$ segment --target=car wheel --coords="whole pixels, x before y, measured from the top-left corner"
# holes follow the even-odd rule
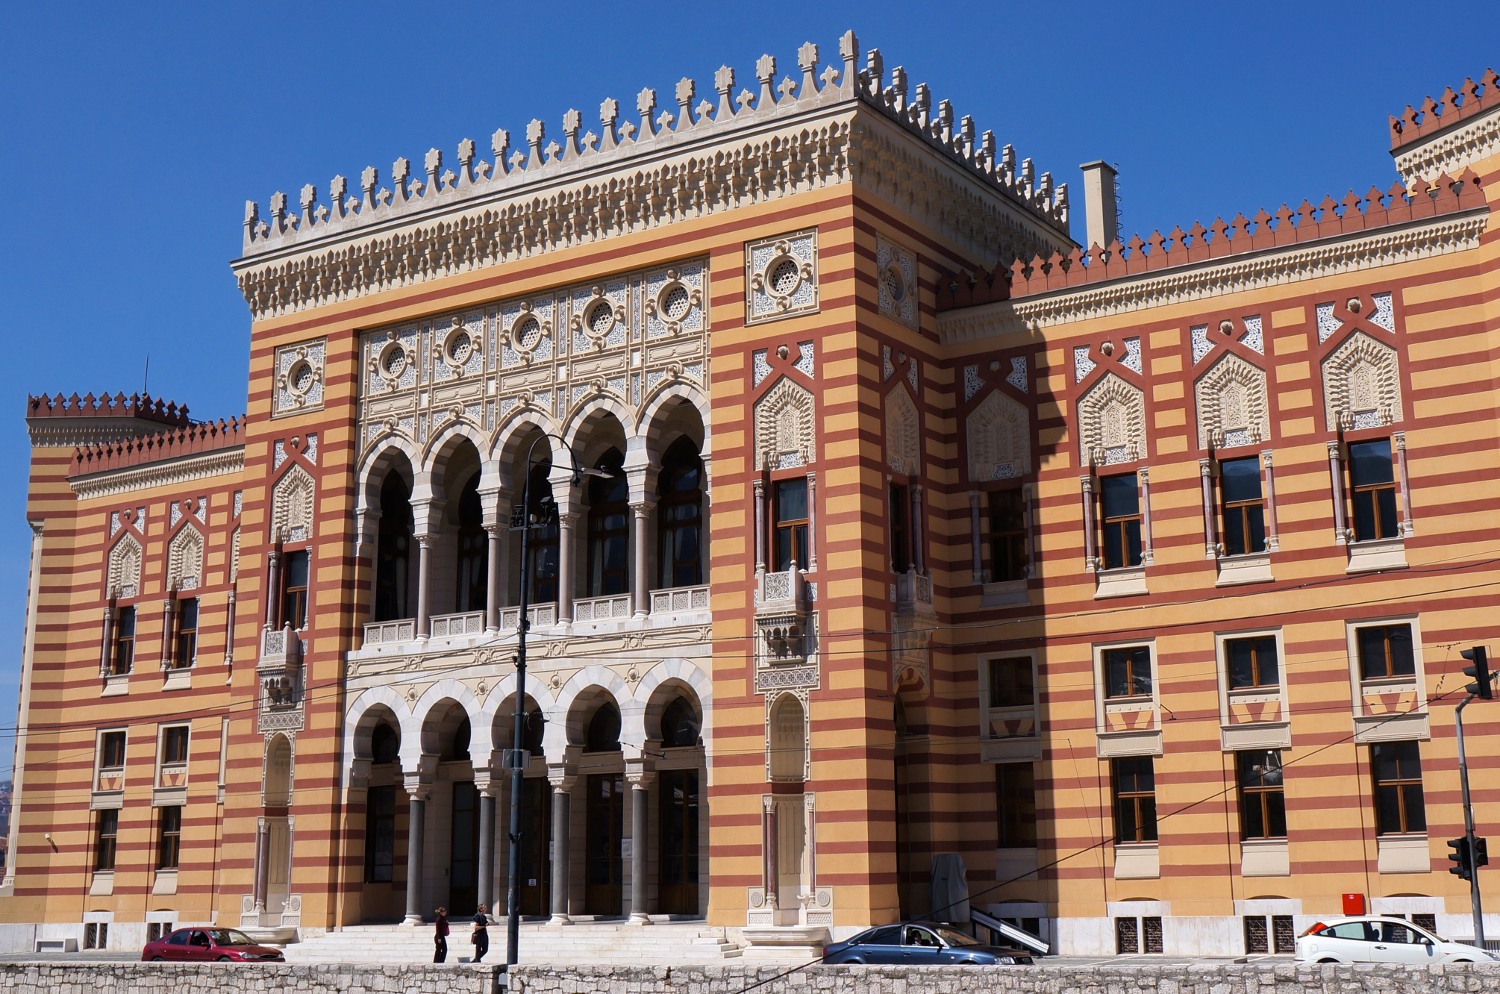
[[[222,955],[217,958],[217,962],[226,962],[230,961],[230,957],[226,955]]]
[[[163,957],[159,955],[157,956],[153,956],[151,959],[152,962],[159,962],[163,961]]]
[[[1329,958],[1324,958],[1317,961],[1319,963],[1338,963],[1337,959]]]

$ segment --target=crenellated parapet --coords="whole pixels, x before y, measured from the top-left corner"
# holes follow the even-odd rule
[[[1491,69],[1486,69],[1477,82],[1467,77],[1457,91],[1448,86],[1438,100],[1428,96],[1418,108],[1407,105],[1401,117],[1389,116],[1391,147],[1393,152],[1419,139],[1428,137],[1500,104],[1500,76]]]
[[[957,118],[949,101],[934,102],[925,83],[912,87],[899,66],[886,82],[881,53],[871,49],[861,70],[858,40],[848,31],[839,42],[839,62],[823,65],[817,44],[807,43],[797,52],[797,73],[778,77],[777,58],[765,54],[754,67],[754,85],[737,88],[737,72],[725,65],[714,76],[710,100],[690,77],[679,80],[667,101],[647,87],[634,100],[638,123],[624,118],[619,100],[607,99],[600,104],[597,132],[573,109],[563,116],[560,141],[537,119],[515,138],[503,128],[492,135],[487,160],[472,139],[461,141],[451,162],[435,147],[417,164],[400,157],[384,180],[374,166],[362,170],[355,191],[346,177],[334,177],[324,201],[315,185],[303,186],[294,210],[283,192],[271,197],[267,211],[248,201],[244,217],[243,257],[234,264],[252,313],[263,318],[850,181],[930,207],[957,240],[979,253],[1048,251],[1069,246],[1067,189],[977,128],[970,117]]]
[[[175,458],[243,446],[245,418],[237,417],[229,420],[192,424],[174,430],[114,443],[79,448],[75,451],[69,470],[70,477],[118,469]]]
[[[28,431],[33,446],[50,447],[67,447],[99,445],[159,432],[165,427],[185,427],[191,424],[187,406],[148,396],[104,393],[97,398],[91,393],[81,397],[75,393],[68,397],[40,395],[28,396],[26,411]]]

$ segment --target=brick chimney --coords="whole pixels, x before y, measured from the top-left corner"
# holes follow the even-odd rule
[[[1080,165],[1084,175],[1084,192],[1086,225],[1085,250],[1094,245],[1106,248],[1118,238],[1118,220],[1116,194],[1116,169],[1101,159]]]

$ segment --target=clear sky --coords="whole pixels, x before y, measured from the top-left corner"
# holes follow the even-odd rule
[[[0,677],[0,778],[11,754],[30,536],[23,515],[29,451],[22,417],[27,393],[140,391],[148,352],[151,392],[188,405],[195,418],[227,417],[244,411],[249,317],[227,263],[240,251],[244,201],[300,189],[376,165],[384,178],[399,155],[417,162],[434,145],[451,161],[459,140],[473,137],[483,150],[498,126],[519,137],[534,116],[560,135],[562,114],[576,107],[593,126],[601,99],[613,96],[629,109],[642,86],[655,87],[664,105],[684,74],[706,94],[721,63],[735,67],[743,86],[763,52],[795,75],[797,47],[811,39],[832,62],[841,33],[852,26],[860,39],[933,93],[1074,188],[1075,238],[1083,236],[1078,164],[1100,158],[1119,163],[1123,234],[1211,220],[1393,182],[1385,116],[1500,62],[1500,4],[1322,3],[888,3],[749,4],[467,3],[19,4],[8,8],[6,53],[0,67],[0,335],[13,375],[0,382]]]

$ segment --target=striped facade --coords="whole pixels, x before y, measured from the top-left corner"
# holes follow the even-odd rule
[[[0,928],[132,947],[162,923],[225,922],[280,940],[504,902],[523,556],[511,509],[549,495],[530,541],[521,910],[557,922],[676,916],[740,930],[749,944],[810,943],[907,916],[947,916],[942,878],[961,860],[969,902],[1039,930],[1063,952],[1266,952],[1353,893],[1377,911],[1433,917],[1439,930],[1466,935],[1467,886],[1448,874],[1443,840],[1462,832],[1452,706],[1462,699],[1459,650],[1490,638],[1489,480],[1498,470],[1494,390],[1496,81],[1392,131],[1403,189],[1086,251],[1069,235],[1067,194],[882,65],[848,34],[830,67],[805,45],[785,86],[761,60],[761,95],[732,102],[733,72],[716,76],[718,108],[679,83],[675,118],[642,97],[640,129],[624,128],[607,100],[596,139],[570,113],[559,149],[534,121],[519,152],[497,132],[491,165],[460,144],[456,175],[429,152],[424,183],[399,159],[386,191],[372,169],[346,202],[347,184],[247,211],[238,277],[253,316],[246,417],[210,426],[150,399],[32,399],[29,519],[34,537],[10,860],[0,897]],[[1466,713],[1477,821],[1500,817],[1495,719],[1488,704]]]

